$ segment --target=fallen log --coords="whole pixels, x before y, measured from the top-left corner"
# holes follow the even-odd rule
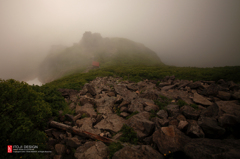
[[[73,133],[73,134],[81,136],[90,138],[95,140],[99,140],[105,143],[109,144],[113,142],[117,142],[116,141],[105,137],[102,137],[98,135],[85,131],[82,131],[78,129],[72,127],[68,125],[63,124],[55,121],[51,121],[50,120],[49,125],[52,127],[67,131]]]

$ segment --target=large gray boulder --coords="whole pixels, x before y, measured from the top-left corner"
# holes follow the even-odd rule
[[[197,120],[200,114],[200,111],[196,110],[190,106],[184,106],[180,108],[180,110],[184,116],[188,119],[190,119]]]
[[[203,106],[208,106],[212,105],[212,102],[211,102],[206,98],[202,96],[197,93],[194,93],[193,101],[198,104],[205,105]]]
[[[204,138],[205,136],[205,135],[201,128],[198,124],[197,121],[193,120],[187,120],[188,124],[189,122],[187,130],[187,135],[194,138]]]
[[[138,138],[143,138],[149,136],[153,133],[155,125],[154,122],[153,122],[149,120],[150,116],[150,113],[144,111],[144,112],[139,113],[133,116],[127,120],[127,124],[134,129],[134,130],[137,134]]]
[[[229,100],[231,97],[231,93],[223,91],[218,91],[218,93],[217,97],[223,100]]]
[[[76,137],[71,137],[73,138],[67,138],[65,139],[67,147],[68,146],[74,148],[76,148],[81,145],[81,141]]]
[[[218,116],[218,120],[220,124],[220,126],[225,127],[223,128],[230,127],[239,127],[240,125],[240,105],[236,104],[236,102],[234,101],[218,101],[216,103],[219,109]]]
[[[86,105],[80,106],[76,106],[76,113],[79,114],[77,113],[85,114],[90,117],[94,117],[94,119],[97,115],[97,114],[94,109],[93,105],[89,103],[84,104]]]
[[[85,131],[98,135],[102,132],[98,129],[96,129],[91,126],[93,126],[93,122],[94,122],[92,118],[84,118],[80,120],[78,120],[76,121],[76,125],[81,128],[78,128],[82,131]]]
[[[150,146],[148,145],[139,145],[135,146],[127,146],[118,151],[113,155],[112,159],[164,159],[163,155],[161,154]]]
[[[92,85],[88,84],[87,83],[86,87],[89,93],[93,96],[95,96],[97,94],[95,89]]]
[[[121,129],[124,123],[125,125],[126,121],[124,118],[120,117],[116,114],[108,114],[107,118],[103,119],[93,127],[99,129],[109,131],[111,131],[115,133],[116,133],[121,130]]]
[[[132,99],[131,104],[128,105],[128,111],[131,113],[136,112],[134,111],[143,112],[144,111],[143,100],[140,98],[134,100],[133,101]]]
[[[116,93],[122,96],[124,100],[130,101],[136,98],[137,98],[137,94],[136,93],[131,91],[127,89],[126,85],[119,84],[115,84],[114,87],[114,91],[115,89]]]
[[[99,141],[98,142],[94,141],[89,141],[91,142],[86,142],[83,146],[79,146],[76,150],[74,156],[75,158],[80,159],[107,159],[108,153],[108,148],[103,142]]]
[[[168,117],[168,114],[166,110],[159,110],[156,115],[160,118],[163,119]]]
[[[96,107],[98,113],[106,114],[110,114],[114,112],[112,112],[113,105],[114,107],[115,97],[111,97],[105,96],[99,99],[96,99],[96,105],[97,109]]]

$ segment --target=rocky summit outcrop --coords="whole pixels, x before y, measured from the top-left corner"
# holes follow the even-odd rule
[[[61,110],[59,117],[60,122],[58,127],[53,128],[50,123],[49,128],[45,131],[48,137],[48,148],[53,151],[47,158],[94,158],[105,159],[109,158],[110,153],[109,142],[118,142],[123,134],[120,130],[126,124],[134,130],[138,139],[137,145],[133,145],[129,143],[121,143],[123,147],[111,155],[113,159],[131,159],[150,158],[154,159],[173,158],[182,158],[197,159],[210,158],[214,159],[233,158],[240,158],[240,114],[239,91],[240,86],[232,82],[226,82],[220,79],[218,82],[210,81],[198,81],[194,82],[185,80],[178,80],[173,76],[169,76],[161,80],[146,80],[136,83],[124,81],[120,78],[106,77],[99,77],[92,81],[85,84],[82,90],[78,91],[66,89],[58,89],[69,104],[70,109],[75,110],[75,115],[66,114],[64,117]],[[101,141],[96,141],[92,139],[98,139]]]

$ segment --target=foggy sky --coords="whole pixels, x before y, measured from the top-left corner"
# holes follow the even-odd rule
[[[123,37],[143,44],[156,52],[164,63],[169,65],[182,66],[211,67],[216,66],[229,66],[240,65],[240,0],[180,0],[120,0],[18,0],[0,0],[0,79],[13,78],[21,74],[23,70],[27,68],[34,70],[41,61],[46,55],[51,45],[60,44],[70,46],[80,40],[85,31],[98,32],[104,37]]]

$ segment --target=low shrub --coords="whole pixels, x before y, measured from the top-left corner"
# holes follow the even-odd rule
[[[128,119],[134,115],[138,114],[140,112],[136,111],[134,112],[125,119]]]
[[[177,105],[179,105],[181,107],[185,105],[188,105],[184,100],[180,99],[177,101]]]
[[[114,142],[112,143],[108,146],[109,150],[109,158],[111,159],[113,157],[114,153],[123,148],[123,145],[119,142],[116,143]]]
[[[137,134],[131,127],[125,124],[124,124],[120,131],[121,132],[123,133],[122,137],[120,137],[120,141],[124,142],[128,142],[132,144],[137,144],[138,141]]]

